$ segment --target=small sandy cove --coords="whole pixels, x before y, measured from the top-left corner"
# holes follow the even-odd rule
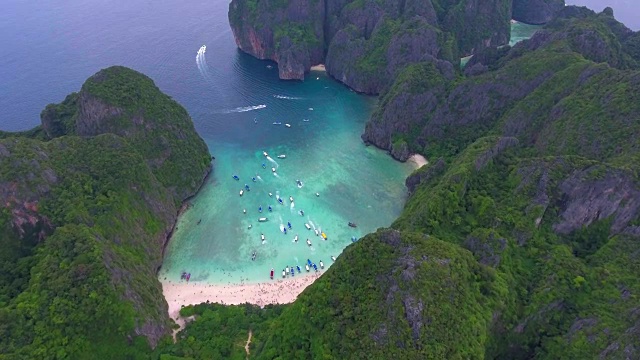
[[[412,163],[415,167],[417,169],[422,167],[423,166],[428,164],[428,162],[426,158],[421,155],[417,154],[414,154],[409,157],[408,162]]]
[[[255,283],[220,285],[216,285],[198,282],[180,282],[162,281],[163,293],[169,307],[169,316],[183,328],[185,321],[179,315],[180,309],[184,306],[207,302],[234,305],[248,303],[257,305],[262,307],[269,304],[283,304],[293,302],[302,291],[319,277],[321,272],[304,276],[282,279],[264,283]]]

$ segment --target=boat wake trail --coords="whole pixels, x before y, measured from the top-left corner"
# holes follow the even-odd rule
[[[282,95],[274,95],[272,96],[279,99],[294,100],[300,100],[304,98],[298,97],[294,97]]]
[[[225,114],[232,113],[238,113],[245,112],[262,109],[267,107],[265,104],[263,104],[259,105],[242,107],[238,107],[234,109],[226,110],[219,111],[219,113],[227,113]]]
[[[267,160],[271,162],[271,163],[275,165],[274,167],[277,169],[278,169],[279,165],[274,159],[269,156],[266,156]]]
[[[203,45],[198,51],[196,57],[196,63],[199,71],[202,77],[208,80],[212,78],[208,70],[208,67],[206,63],[206,59],[205,55],[206,51],[206,45]]]

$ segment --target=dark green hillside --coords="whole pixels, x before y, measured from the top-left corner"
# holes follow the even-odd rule
[[[177,206],[184,199],[194,194],[209,166],[210,160],[204,141],[197,136],[189,115],[183,107],[159,90],[151,79],[128,68],[115,66],[102,70],[88,79],[84,84],[80,92],[69,95],[61,104],[48,105],[41,115],[44,129],[51,138],[67,134],[73,134],[81,136],[94,136],[105,133],[113,133],[127,138],[129,142],[143,157],[160,182],[175,193]]]
[[[43,126],[28,132],[5,135],[0,141],[0,242],[3,250],[0,257],[0,358],[95,358],[97,353],[103,358],[143,357],[160,339],[169,335],[172,325],[167,315],[167,307],[155,274],[162,260],[162,250],[175,221],[180,203],[196,190],[209,169],[207,148],[196,133],[186,112],[172,100],[162,94],[146,76],[125,68],[110,68],[99,72],[89,83],[104,76],[117,75],[117,81],[100,80],[100,84],[84,85],[96,91],[89,96],[86,89],[71,95],[61,104],[49,105],[43,112]],[[160,164],[154,154],[146,152],[147,146],[157,146],[159,140],[165,142],[167,155]],[[77,136],[88,123],[97,129],[94,135]],[[191,168],[175,178],[167,175],[182,168]],[[148,139],[136,127],[142,124],[149,129]],[[117,118],[122,128],[112,128],[114,119],[111,115],[119,112]],[[124,89],[116,90],[114,85],[122,85]],[[188,149],[176,152],[173,147]],[[121,97],[109,97],[117,92]]]

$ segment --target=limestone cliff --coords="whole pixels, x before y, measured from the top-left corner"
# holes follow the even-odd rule
[[[65,353],[72,358],[89,358],[111,346],[119,356],[134,353],[130,343],[156,345],[161,338],[170,334],[171,325],[156,273],[161,264],[163,249],[176,221],[180,205],[197,191],[211,167],[207,146],[197,134],[186,110],[159,90],[148,77],[124,67],[112,67],[101,71],[86,81],[80,92],[69,95],[61,104],[49,104],[42,113],[42,126],[28,132],[14,134],[4,133],[0,141],[0,246],[4,250],[0,260],[0,316],[9,327],[4,328],[0,341],[0,352],[27,358],[53,358],[63,343]],[[58,329],[65,329],[66,341],[56,337]]]
[[[407,65],[421,61],[433,62],[448,73],[452,73],[460,54],[468,54],[484,47],[502,45],[508,42],[510,33],[508,21],[511,14],[511,4],[509,0],[480,1],[476,0],[451,0],[443,2],[422,1],[324,0],[310,1],[298,0],[271,2],[251,0],[232,0],[229,9],[229,18],[236,42],[241,50],[261,59],[270,59],[278,62],[280,77],[284,79],[302,79],[311,66],[318,63],[325,63],[329,74],[357,91],[370,94],[377,94],[388,88],[399,71]]]
[[[563,9],[565,2],[564,0],[513,0],[513,19],[529,24],[544,24],[550,21],[557,12]]]
[[[453,85],[428,63],[414,65],[403,70],[389,91],[382,97],[379,105],[366,126],[363,140],[396,154],[395,148],[406,144],[410,152],[421,152],[433,157],[455,154],[479,134],[490,131],[500,124],[499,132],[506,136],[517,137],[526,144],[537,142],[539,149],[560,153],[558,146],[565,146],[570,143],[576,153],[601,158],[607,143],[580,132],[579,126],[570,119],[593,119],[595,112],[582,116],[583,108],[568,108],[561,99],[574,100],[576,96],[592,97],[595,89],[609,89],[627,94],[623,87],[616,86],[619,81],[637,89],[637,73],[626,73],[597,64],[605,62],[610,66],[622,69],[637,68],[637,64],[621,45],[620,38],[611,29],[610,17],[593,13],[589,19],[568,17],[558,19],[530,39],[514,47],[486,52],[469,63],[472,70],[467,74],[474,75]],[[616,102],[599,101],[597,111],[610,114],[611,126],[625,126],[626,121]],[[561,139],[557,130],[559,118],[572,123],[570,137]],[[521,72],[524,64],[528,64],[525,77]],[[557,94],[551,99],[547,99],[550,93]],[[627,95],[634,97],[632,90]],[[587,142],[585,136],[594,142]]]

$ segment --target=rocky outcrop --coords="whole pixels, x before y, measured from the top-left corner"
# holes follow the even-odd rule
[[[325,0],[311,1],[303,0],[279,1],[233,0],[229,6],[229,21],[238,47],[243,51],[260,59],[268,59],[277,62],[279,67],[279,76],[283,79],[296,79],[303,80],[305,72],[309,71],[310,66],[324,62],[324,28]]]
[[[556,13],[564,8],[565,4],[565,0],[513,0],[513,19],[519,21],[529,24],[544,24],[550,21]]]
[[[42,115],[43,128],[51,138],[67,134],[73,134],[85,137],[91,137],[109,133],[118,135],[128,140],[141,154],[158,179],[174,194],[176,206],[196,193],[205,177],[211,169],[210,157],[206,144],[197,134],[190,117],[184,108],[159,90],[152,80],[144,75],[127,68],[115,66],[100,71],[86,81],[80,92],[59,105],[49,105]]]
[[[537,141],[539,149],[552,150],[551,154],[562,153],[567,141],[573,142],[581,155],[601,157],[603,148],[612,144],[594,138],[588,147],[583,135],[567,134],[561,139],[557,127],[559,123],[592,116],[593,112],[583,114],[578,108],[568,106],[560,100],[576,94],[592,99],[594,89],[604,87],[622,96],[634,97],[640,80],[637,74],[620,72],[601,64],[580,62],[583,57],[599,63],[605,62],[611,66],[622,69],[633,68],[634,64],[630,56],[624,52],[619,37],[612,31],[613,21],[607,14],[585,14],[578,10],[576,17],[570,17],[563,11],[550,27],[540,31],[529,40],[521,42],[512,48],[484,50],[472,59],[466,72],[470,77],[452,86],[442,71],[417,74],[415,65],[407,67],[397,77],[390,90],[385,93],[365,128],[363,140],[395,154],[403,154],[396,145],[405,143],[410,152],[418,152],[430,156],[442,156],[442,149],[447,148],[454,152],[472,142],[498,123],[502,123],[501,135],[529,143]],[[603,113],[611,111],[616,116],[609,116],[612,128],[628,126],[628,118],[609,100],[596,103]],[[414,78],[440,79],[440,81],[418,83]],[[635,101],[628,101],[629,106],[635,108]],[[523,68],[527,68],[527,76],[521,74]],[[626,87],[615,86],[625,82]],[[425,70],[428,64],[420,64]],[[625,33],[616,27],[621,34]]]
[[[99,72],[87,80],[79,93],[70,94],[61,104],[49,104],[42,113],[42,131],[16,134],[0,140],[0,244],[9,255],[0,257],[3,268],[12,262],[19,262],[21,254],[39,253],[35,249],[72,238],[79,243],[73,252],[58,252],[54,244],[54,254],[67,264],[54,274],[63,278],[78,278],[79,286],[110,297],[98,306],[130,310],[113,310],[111,325],[119,326],[117,333],[109,334],[105,341],[114,341],[111,337],[144,336],[152,347],[170,333],[171,325],[156,273],[161,264],[164,247],[177,219],[178,209],[184,200],[196,193],[211,168],[211,159],[206,144],[198,135],[186,110],[158,89],[151,79],[135,71],[121,67],[112,67]],[[96,314],[92,308],[79,306],[75,318],[79,329],[90,324]],[[40,290],[37,281],[25,282],[25,290],[32,293],[24,298],[43,298],[37,306],[49,307],[49,296],[37,295]],[[64,271],[76,271],[69,264],[83,263],[83,250],[94,256],[91,272],[79,265],[77,274],[65,275]],[[65,280],[50,284],[52,290],[62,285]],[[52,260],[35,256],[33,262]],[[55,290],[47,291],[55,297]]]
[[[640,189],[631,176],[620,171],[612,170],[603,171],[599,168],[576,171],[559,185],[560,196],[563,200],[560,209],[560,214],[561,221],[553,226],[556,233],[567,234],[600,220],[611,218],[611,236],[620,233],[640,214]]]
[[[358,92],[376,94],[386,91],[400,71],[409,64],[428,61],[458,63],[459,53],[467,54],[488,46],[502,45],[508,42],[510,31],[508,22],[511,12],[511,2],[507,0],[480,1],[476,0],[461,0],[446,2],[435,7],[431,1],[378,1],[320,0],[316,2],[297,0],[286,3],[259,2],[255,0],[233,0],[229,8],[229,19],[238,47],[245,52],[261,59],[270,59],[278,62],[280,79],[303,79],[310,66],[319,63],[324,63],[329,74]]]

